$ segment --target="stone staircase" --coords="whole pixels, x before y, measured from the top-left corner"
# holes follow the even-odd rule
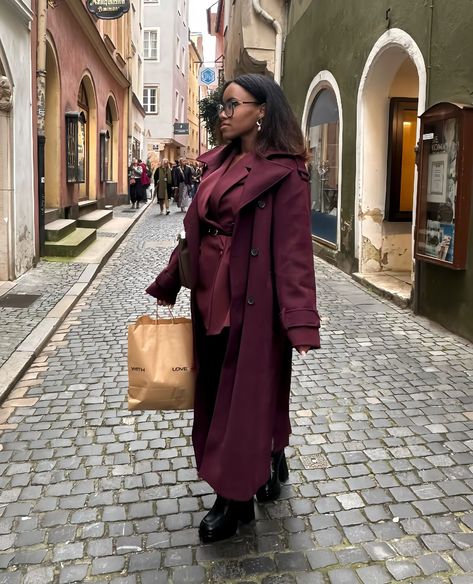
[[[102,210],[98,210],[96,201],[82,201],[78,203],[79,209],[79,215],[78,219],[60,219],[60,209],[46,209],[45,218],[45,232],[46,236],[45,251],[45,256],[62,257],[75,257],[87,248],[97,237],[97,229],[105,223],[113,218],[113,210],[108,209]]]

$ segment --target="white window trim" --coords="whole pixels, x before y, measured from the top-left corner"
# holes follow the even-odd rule
[[[337,211],[338,215],[337,228],[337,241],[336,243],[337,249],[340,249],[341,225],[341,201],[343,169],[343,112],[341,94],[337,81],[331,72],[325,70],[318,73],[312,81],[307,92],[303,113],[301,126],[304,136],[307,136],[308,128],[309,116],[313,103],[320,92],[325,88],[330,88],[334,93],[336,97],[339,115],[339,157],[338,180],[338,190]]]
[[[158,27],[151,27],[149,28],[145,28],[143,32],[143,57],[145,61],[158,62],[160,61],[160,28]],[[145,48],[144,37],[147,32],[156,32],[157,34],[156,59],[146,57]]]
[[[180,102],[179,97],[179,93],[176,89],[175,94],[175,108],[174,117],[176,122],[179,122],[179,112]]]
[[[143,108],[144,108],[147,115],[159,115],[159,85],[148,85],[143,87]],[[156,91],[156,111],[148,111],[145,106],[144,93],[147,90],[151,90],[153,89],[157,90]],[[149,103],[149,98],[148,100],[148,105]]]

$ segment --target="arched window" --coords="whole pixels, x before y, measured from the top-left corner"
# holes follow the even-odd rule
[[[78,107],[83,116],[79,117],[77,141],[78,143],[78,163],[77,167],[78,171],[77,176],[77,182],[85,184],[80,194],[80,198],[82,199],[87,197],[87,186],[86,186],[88,170],[88,133],[86,123],[89,117],[89,106],[87,94],[84,82],[81,82],[78,94]]]
[[[108,138],[106,142],[106,180],[110,181],[113,180],[113,142],[114,144],[113,135],[113,121],[111,109],[109,103],[107,103],[106,110],[106,125],[108,134]]]
[[[339,112],[335,93],[330,88],[324,88],[317,95],[312,106],[309,118],[308,139],[311,156],[310,162],[311,186],[312,234],[325,241],[337,245],[338,206],[339,190],[338,180],[339,174]]]

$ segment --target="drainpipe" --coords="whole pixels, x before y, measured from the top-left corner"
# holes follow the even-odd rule
[[[432,37],[434,9],[434,0],[430,0],[430,8],[428,30],[427,62],[426,71],[427,75],[426,82],[426,108],[430,107],[430,92],[431,70]],[[420,288],[419,284],[421,271],[421,262],[416,259],[414,265],[414,286],[412,298],[412,306],[413,312],[417,314],[419,312],[420,296]],[[417,234],[416,232],[414,240],[414,245],[416,245]]]
[[[44,256],[45,238],[45,142],[46,138],[45,125],[46,101],[46,41],[47,19],[47,0],[38,0],[38,26],[36,79],[37,91],[37,137],[38,159],[38,216],[40,256]]]
[[[253,8],[257,14],[272,25],[276,33],[275,50],[274,79],[280,85],[281,77],[282,53],[283,41],[283,31],[280,23],[260,6],[260,0],[252,0]]]

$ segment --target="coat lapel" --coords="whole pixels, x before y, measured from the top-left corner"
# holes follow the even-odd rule
[[[271,159],[253,155],[249,164],[244,166],[251,168],[245,182],[244,188],[236,212],[276,184],[291,172],[291,169],[283,164]],[[232,143],[225,146],[221,146],[203,154],[198,160],[206,165],[209,172],[212,172],[221,165],[230,154],[234,147]],[[276,152],[270,154],[281,154]]]
[[[251,163],[251,169],[246,179],[242,194],[237,208],[237,212],[243,207],[252,201],[256,199],[263,193],[279,182],[292,171],[291,169],[270,159],[253,156]]]

